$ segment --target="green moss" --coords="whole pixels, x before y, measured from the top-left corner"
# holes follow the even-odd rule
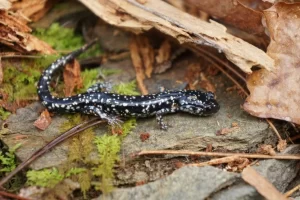
[[[80,168],[74,167],[72,168],[66,172],[66,173],[65,177],[69,177],[73,175],[77,175],[83,172],[84,172],[88,171],[84,168]]]
[[[56,168],[51,168],[53,169],[49,169],[37,170],[39,171],[32,170],[28,171],[26,175],[27,177],[27,184],[30,185],[52,188],[61,181],[63,180],[64,176],[64,175],[59,172]]]
[[[99,163],[97,167],[93,169],[93,175],[98,176],[96,177],[101,177],[101,181],[96,183],[95,185],[95,189],[100,190],[104,193],[109,193],[113,188],[112,179],[113,181],[114,173],[113,175],[114,171],[113,169],[115,162],[119,160],[119,158],[118,154],[120,150],[120,147],[121,143],[120,138],[116,135],[104,135],[101,137],[96,137],[94,142],[95,142],[99,156]]]
[[[121,142],[124,137],[129,134],[136,125],[136,119],[128,119],[122,126],[122,135],[110,135],[106,134],[100,137],[95,137],[95,142],[99,156],[99,161],[98,166],[92,169],[93,171],[93,175],[97,177],[100,177],[100,181],[95,183],[94,182],[95,188],[95,189],[100,190],[104,193],[109,193],[113,188],[114,169],[113,169],[115,164],[120,160],[119,156],[119,152],[121,148]]]
[[[57,168],[48,169],[36,170],[32,170],[28,171],[26,175],[27,177],[27,184],[33,186],[38,186],[52,188],[54,187],[65,178],[70,177],[74,175],[78,175],[81,173],[86,172],[86,169],[84,168],[78,168],[74,167],[70,169],[65,173],[61,173]]]
[[[11,113],[7,111],[6,111],[2,108],[0,108],[0,119],[5,120],[8,118]]]
[[[85,70],[81,73],[81,77],[83,81],[83,87],[80,91],[80,93],[85,92],[86,92],[89,87],[96,83],[96,79],[99,73],[99,70],[97,69],[93,69],[89,70]]]
[[[20,147],[21,145],[22,144],[18,144],[13,147],[14,148],[9,149],[9,151],[5,153],[4,154],[1,150],[0,153],[0,172],[9,172],[16,168],[16,158],[14,152],[15,154],[16,149]]]
[[[119,74],[123,71],[120,69],[109,69],[111,68],[104,69],[102,68],[99,70],[100,72],[99,74],[104,80],[107,76],[115,74]]]
[[[40,39],[45,41],[50,44],[53,48],[62,53],[62,54],[51,55],[43,56],[37,59],[30,59],[22,60],[19,67],[14,66],[8,62],[5,63],[4,72],[4,78],[2,87],[0,88],[0,92],[9,95],[7,100],[10,102],[24,100],[31,100],[36,98],[37,94],[36,88],[36,84],[40,77],[42,69],[44,69],[55,60],[60,57],[65,53],[72,51],[81,47],[84,43],[82,36],[75,34],[73,30],[66,28],[62,28],[57,24],[53,24],[47,29],[37,29],[34,34]],[[89,57],[101,54],[101,51],[99,45],[95,45],[80,57]]]
[[[136,82],[134,79],[133,81],[126,83],[121,83],[117,85],[116,84],[113,88],[113,91],[119,94],[128,95],[137,95],[141,94],[137,91],[137,87]]]
[[[55,50],[60,51],[72,51],[79,48],[84,45],[84,41],[81,35],[77,34],[71,29],[62,27],[57,23],[53,23],[48,29],[38,28],[35,30],[34,35],[44,41],[51,45]],[[100,55],[101,51],[98,44],[96,44],[80,56],[81,58],[92,57],[98,55]]]

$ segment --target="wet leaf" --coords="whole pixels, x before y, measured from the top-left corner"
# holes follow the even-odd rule
[[[34,123],[34,126],[41,130],[45,130],[51,123],[51,121],[52,121],[49,113],[48,110],[44,110],[39,117]]]
[[[251,95],[247,98],[245,103],[243,106],[246,111],[255,116],[263,118],[275,118],[300,124],[300,90],[299,86],[300,74],[300,59],[299,55],[300,47],[299,39],[300,17],[299,3],[293,4],[278,3],[264,12],[270,34],[271,40],[267,53],[275,60],[275,70],[271,72],[271,73],[263,69],[257,71],[250,75],[247,80],[247,85]]]
[[[67,64],[65,68],[64,67],[63,78],[64,76],[65,91],[64,89],[65,96],[71,96],[75,88],[79,89],[83,87],[82,84],[82,79],[80,75],[81,71],[80,70],[80,65],[78,61],[76,60],[75,60],[72,62]]]

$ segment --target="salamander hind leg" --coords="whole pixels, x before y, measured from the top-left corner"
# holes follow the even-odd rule
[[[160,128],[161,129],[166,131],[168,129],[168,125],[164,122],[163,117],[164,112],[165,114],[164,110],[161,110],[157,112],[156,115],[156,120]]]
[[[121,127],[121,124],[124,122],[121,120],[116,116],[108,114],[102,111],[101,109],[94,106],[90,106],[89,109],[91,112],[98,116],[102,119],[107,120],[108,123],[112,126],[117,126]]]
[[[111,92],[112,88],[112,84],[109,82],[106,82],[102,83],[97,83],[89,87],[87,90],[88,93],[93,92]]]

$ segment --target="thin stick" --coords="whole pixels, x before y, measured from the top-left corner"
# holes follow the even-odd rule
[[[236,85],[244,92],[242,93],[245,93],[248,97],[249,93],[243,88],[245,87],[243,87],[229,74],[221,67],[219,66],[218,65],[214,60],[208,57],[202,55],[198,53],[198,55],[199,55],[208,61],[212,64],[218,69],[225,75]]]
[[[232,156],[237,156],[243,158],[263,159],[271,159],[290,160],[300,160],[300,154],[296,154],[274,155],[275,156],[260,154],[256,154],[238,153],[234,153],[214,152],[202,152],[186,151],[166,150],[148,150],[150,151],[144,150],[146,151],[141,151],[135,154],[133,154],[133,156],[150,155],[163,155],[167,154],[174,155],[179,155],[200,156],[220,157],[227,156],[225,157]]]
[[[209,161],[205,162],[197,163],[187,164],[184,166],[197,166],[199,167],[211,165],[218,165],[220,164],[232,162],[238,160],[240,157],[236,155],[232,156],[229,156],[221,158],[213,159]]]
[[[244,76],[243,76],[237,71],[229,64],[228,64],[219,58],[208,51],[205,51],[204,49],[197,47],[194,48],[196,49],[207,56],[208,56],[216,61],[220,64],[224,66],[232,72],[237,76],[244,82],[246,83],[246,80]]]
[[[106,121],[100,120],[96,118],[78,125],[70,129],[56,138],[54,139],[46,145],[38,150],[34,153],[33,153],[31,157],[24,161],[19,165],[11,172],[5,177],[0,181],[0,188],[3,188],[3,185],[8,181],[16,174],[35,160],[52,148],[57,145],[69,138],[82,131],[86,129],[101,123],[103,123]]]
[[[15,194],[9,193],[4,191],[0,191],[0,198],[1,196],[4,197],[8,197],[13,199],[24,200],[29,200],[29,199],[22,197],[19,196]]]
[[[265,120],[269,123],[270,126],[276,134],[279,140],[282,141],[282,139],[279,133],[273,123],[268,119]]]
[[[300,190],[300,184],[298,185],[292,189],[288,191],[284,194],[286,198],[287,197],[288,198],[290,196],[295,192],[298,190]]]

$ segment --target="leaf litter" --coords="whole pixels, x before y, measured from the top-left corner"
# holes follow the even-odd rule
[[[263,118],[272,118],[279,119],[298,124],[300,124],[300,90],[298,86],[300,78],[300,74],[299,67],[300,63],[299,50],[300,52],[299,38],[300,16],[299,3],[292,4],[278,3],[264,12],[271,40],[270,44],[267,51],[268,55],[274,59],[275,63],[275,69],[271,72],[263,69],[253,72],[247,79],[247,86],[251,94],[246,100],[243,107],[246,111],[255,116]]]
[[[152,0],[140,2],[143,6],[137,6],[133,1],[128,0],[129,4],[125,2],[120,4],[120,7],[115,7],[105,8],[104,13],[111,9],[116,11],[113,16],[110,12],[109,18],[104,17],[107,22],[129,29],[134,32],[142,32],[154,27],[175,38],[182,43],[188,43],[188,45],[194,45],[200,43],[209,45],[221,50],[226,54],[227,58],[237,65],[246,73],[251,73],[251,67],[256,65],[267,68],[254,72],[249,77],[247,83],[251,93],[255,98],[256,89],[266,82],[270,83],[266,86],[271,90],[268,94],[270,98],[275,92],[272,93],[272,89],[277,90],[284,93],[283,97],[293,98],[291,93],[297,93],[297,90],[284,90],[284,86],[278,90],[277,86],[286,81],[285,86],[289,83],[295,85],[295,81],[288,80],[296,74],[293,70],[282,71],[277,67],[284,66],[289,66],[297,62],[297,59],[291,62],[287,56],[295,56],[294,54],[288,55],[291,51],[281,47],[283,41],[286,41],[287,47],[291,47],[291,44],[297,43],[282,37],[283,32],[291,37],[296,37],[296,31],[285,32],[279,28],[293,24],[291,18],[288,14],[290,8],[283,3],[279,3],[264,13],[267,19],[267,22],[272,40],[268,50],[269,57],[262,52],[250,46],[237,38],[226,34],[226,28],[215,22],[209,24],[202,24],[203,27],[208,26],[217,31],[219,35],[214,35],[214,33],[204,31],[199,33],[189,26],[184,26],[188,17],[182,21],[178,21],[179,25],[172,19],[174,10],[163,3],[156,3],[167,9],[165,13],[161,13],[153,12],[158,5],[154,5]],[[160,64],[164,64],[171,60],[171,49],[167,39],[164,41],[158,50],[157,54],[146,38],[140,38],[136,36],[132,43],[131,55],[137,72],[137,77],[140,76],[140,80],[137,78],[140,88],[143,94],[147,94],[147,88],[143,85],[143,81],[146,77],[149,78],[155,69],[154,62]],[[82,87],[82,81],[80,77],[80,68],[78,63],[74,63],[70,68],[65,78],[66,82],[75,79],[74,84],[66,84],[66,96],[71,95],[75,87]],[[249,165],[249,160],[245,158],[241,159],[238,155],[231,155],[211,162],[216,164],[229,163],[228,166],[233,171],[239,171]],[[285,105],[280,102],[276,104],[278,109],[270,113],[268,117],[272,117],[295,122],[296,115],[291,119],[276,117],[282,111],[278,107],[283,106],[290,111],[295,104]],[[268,146],[260,148],[270,155],[275,155],[272,147]],[[213,91],[214,87],[208,81],[204,74],[200,73],[201,78]],[[147,12],[144,16],[139,15],[137,7]],[[290,24],[282,24],[287,14]],[[118,1],[110,0],[108,6],[114,5]],[[265,72],[260,77],[252,78],[260,72]],[[261,187],[258,191],[267,198],[271,196],[261,192]],[[167,64],[161,69],[166,70],[171,66]],[[270,103],[266,105],[259,105],[262,107],[266,106],[270,110]],[[268,79],[270,75],[279,79]],[[280,18],[277,25],[275,21],[276,17]],[[298,15],[296,11],[292,9],[292,14]],[[273,62],[271,58],[275,59],[275,70]],[[254,53],[253,55],[245,55],[249,52]],[[245,109],[252,114],[253,108],[249,110]],[[39,122],[42,128],[44,127],[43,122]],[[122,12],[123,16],[118,14],[118,10]],[[294,51],[299,49],[292,46]],[[261,33],[261,26],[257,28]],[[281,195],[276,197],[281,200]],[[256,19],[260,19],[260,13]],[[255,80],[251,84],[249,80]],[[290,92],[289,96],[284,94]],[[91,5],[89,1],[85,3]],[[261,98],[258,103],[262,103]],[[251,173],[245,170],[245,173]],[[142,86],[146,90],[141,89]],[[149,6],[150,9],[144,6]]]

